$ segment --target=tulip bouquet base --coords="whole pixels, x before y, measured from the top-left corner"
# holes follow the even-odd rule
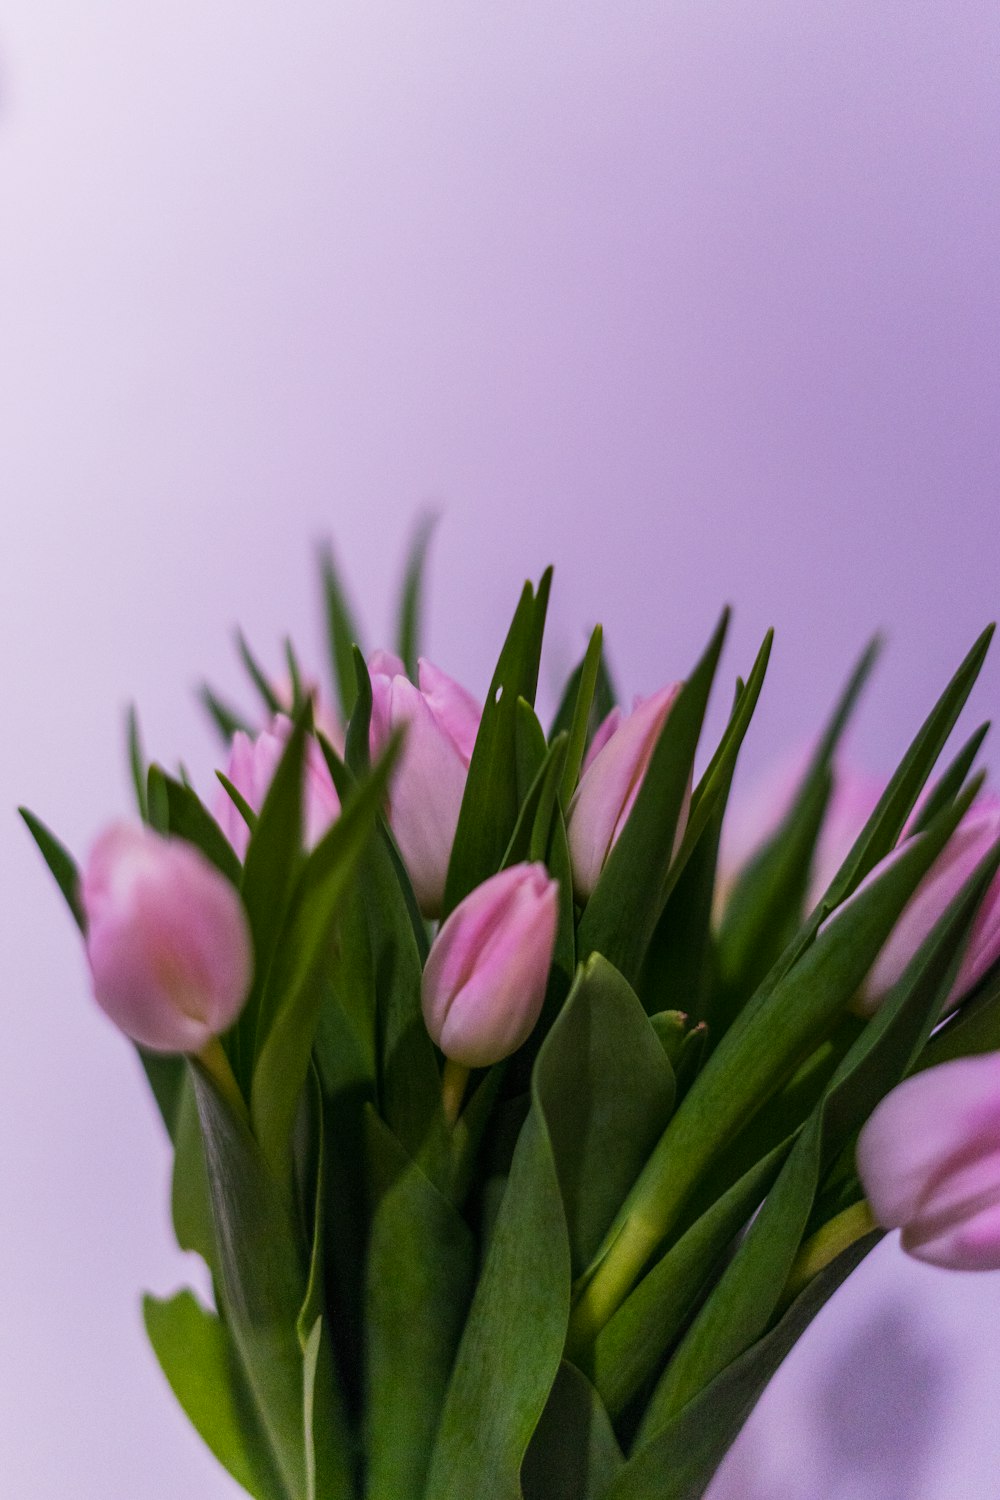
[[[974,769],[984,730],[935,770],[987,651],[984,633],[920,727],[897,771],[844,836],[841,736],[877,654],[866,651],[807,760],[751,848],[732,858],[732,774],[765,680],[770,637],[737,685],[720,743],[699,744],[726,631],[726,615],[686,678],[619,712],[597,629],[548,726],[534,711],[550,576],[523,590],[483,706],[416,651],[426,528],[410,554],[397,649],[365,656],[330,558],[323,570],[338,710],[304,677],[290,648],[286,680],[271,681],[241,641],[261,710],[245,721],[205,689],[226,746],[215,792],[203,799],[187,777],[146,762],[134,719],[129,730],[139,818],[104,831],[81,867],[35,816],[23,815],[80,928],[97,1002],[136,1045],[174,1151],[172,1213],[178,1244],[204,1258],[214,1293],[209,1307],[188,1292],[144,1303],[149,1340],[178,1401],[215,1456],[256,1500],[689,1500],[702,1494],[767,1381],[818,1310],[889,1227],[902,1227],[904,1248],[944,1266],[1000,1266],[1000,884],[999,815]]]

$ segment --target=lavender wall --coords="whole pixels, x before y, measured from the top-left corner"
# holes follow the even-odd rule
[[[27,800],[81,850],[105,817],[126,807],[119,716],[135,695],[152,749],[208,778],[212,746],[190,694],[202,674],[237,690],[229,632],[238,619],[266,654],[288,628],[315,654],[319,636],[309,548],[324,533],[336,536],[373,636],[386,628],[403,527],[427,500],[444,509],[434,564],[433,654],[481,691],[522,576],[556,562],[551,673],[579,650],[584,626],[602,617],[625,687],[648,690],[686,668],[724,598],[738,605],[732,672],[773,622],[779,641],[749,765],[809,731],[866,633],[884,624],[893,640],[855,744],[873,771],[887,770],[933,693],[997,604],[999,12],[986,0],[816,3],[404,4],[219,0],[7,0],[0,26],[0,424],[4,494],[0,652],[9,723],[0,743],[3,801]],[[193,1272],[169,1246],[165,1150],[128,1051],[89,1005],[78,946],[23,832],[8,812],[0,838],[6,1031],[0,1055],[0,1473],[22,1500],[233,1495],[173,1407],[142,1341],[138,1289],[168,1290]],[[719,1495],[973,1500],[992,1486],[998,1279],[965,1280],[906,1265],[889,1245],[871,1261],[777,1379],[719,1484]],[[989,666],[973,707],[987,715],[1000,687],[1000,656]]]

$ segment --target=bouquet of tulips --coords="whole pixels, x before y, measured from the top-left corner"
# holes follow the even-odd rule
[[[144,1303],[148,1336],[178,1401],[219,1461],[256,1500],[675,1500],[700,1495],[773,1372],[821,1306],[889,1227],[902,1227],[904,1248],[941,1266],[1000,1267],[1000,812],[973,771],[983,729],[937,774],[934,769],[986,654],[988,631],[973,647],[885,787],[859,798],[842,766],[838,743],[876,654],[866,651],[814,748],[761,818],[727,803],[738,755],[762,690],[771,639],[736,685],[724,734],[706,755],[698,744],[727,625],[725,616],[689,676],[619,710],[596,629],[548,727],[534,710],[550,575],[523,590],[483,705],[416,652],[426,528],[409,557],[396,654],[364,655],[330,557],[323,568],[338,713],[304,677],[290,648],[287,680],[275,684],[240,643],[263,708],[247,722],[205,689],[227,748],[214,797],[144,758],[134,717],[129,732],[139,817],[101,833],[82,869],[36,817],[23,813],[82,933],[97,1002],[136,1045],[174,1150],[172,1217],[179,1245],[204,1257],[214,1294],[207,1307],[190,1292]]]

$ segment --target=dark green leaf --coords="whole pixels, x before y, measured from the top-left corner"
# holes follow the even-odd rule
[[[533,706],[551,575],[550,569],[543,576],[536,593],[526,583],[493,678],[473,752],[447,876],[443,913],[445,917],[470,891],[499,870],[517,821],[521,803],[517,774],[517,729],[519,697]]]
[[[643,959],[663,904],[662,892],[709,694],[728,624],[728,610],[723,616],[704,655],[681,690],[667,718],[627,822],[610,853],[578,927],[578,951],[582,958],[599,951],[632,983],[637,982]]]
[[[564,1361],[561,1365],[547,1404],[528,1449],[522,1469],[521,1482],[525,1500],[598,1500],[624,1465],[624,1459],[609,1418],[598,1395],[584,1375],[571,1364]]]
[[[86,922],[79,891],[79,874],[74,860],[65,847],[35,815],[22,805],[18,810],[69,907],[75,922],[82,933],[86,933]]]
[[[265,709],[270,716],[287,711],[287,705],[283,705],[275,692],[270,680],[259,664],[241,631],[237,631],[237,644],[240,657],[250,677],[262,700]]]
[[[366,1441],[368,1494],[401,1500],[422,1500],[430,1454],[475,1278],[476,1250],[473,1235],[459,1213],[432,1185],[372,1110],[367,1115],[374,1196],[366,1280]]]
[[[255,733],[249,723],[238,711],[234,710],[221,700],[209,685],[203,684],[199,691],[199,698],[211,717],[224,744],[228,746],[237,732],[242,732],[251,737]]]
[[[559,796],[564,807],[568,806],[579,779],[589,738],[598,676],[602,658],[603,628],[598,624],[593,633],[581,666],[568,732],[567,750]]]
[[[846,1251],[805,1289],[774,1329],[734,1363],[654,1437],[634,1453],[601,1500],[702,1500],[709,1481],[774,1373],[823,1305],[878,1241],[880,1234],[872,1234]]]
[[[190,787],[160,771],[158,777],[161,795],[165,797],[167,813],[167,831],[174,836],[182,838],[196,847],[230,882],[238,887],[242,877],[242,869],[236,855],[217,822]]]
[[[922,832],[932,821],[934,817],[957,796],[971,771],[979,750],[990,728],[989,722],[979,726],[934,785],[915,816],[909,829],[910,833]]]
[[[408,556],[400,602],[397,632],[397,650],[411,680],[416,683],[422,621],[423,583],[428,547],[438,519],[434,513],[421,518],[414,533]]]
[[[355,699],[346,735],[345,758],[346,764],[355,777],[363,777],[370,770],[370,732],[373,703],[371,679],[364,658],[359,649],[355,646],[353,653],[356,687]]]
[[[143,821],[148,821],[148,814],[145,760],[142,745],[137,713],[134,705],[130,705],[127,716],[127,740],[130,769],[134,787],[139,814]]]
[[[349,721],[353,712],[356,693],[356,679],[353,656],[354,646],[363,650],[360,634],[339,577],[331,548],[326,547],[321,554],[321,565],[330,659],[333,674],[338,690],[344,720]]]

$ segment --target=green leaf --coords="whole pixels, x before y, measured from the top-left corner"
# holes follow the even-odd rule
[[[410,545],[400,602],[397,632],[397,651],[412,682],[416,682],[423,609],[423,582],[428,548],[438,519],[437,514],[427,514],[419,520]]]
[[[974,785],[923,834],[907,841],[877,877],[819,935],[774,990],[761,992],[742,1012],[713,1053],[655,1149],[608,1236],[614,1238],[586,1288],[574,1316],[578,1332],[594,1335],[624,1298],[654,1251],[666,1240],[695,1185],[723,1149],[834,1027],[872,964],[911,895],[957,826],[976,790]]]
[[[182,1056],[152,1052],[137,1046],[136,1050],[171,1141],[176,1139],[182,1093],[185,1083],[185,1061]]]
[[[587,735],[588,746],[595,731],[616,705],[618,696],[609,674],[602,645]],[[550,729],[549,740],[561,733],[568,733],[571,727],[586,659],[586,655],[570,675]]]
[[[263,1015],[263,1004],[269,981],[269,973],[293,890],[303,865],[303,785],[307,728],[312,709],[308,707],[296,721],[267,793],[248,846],[242,873],[241,890],[254,944],[255,972],[251,993],[231,1037],[233,1066],[244,1094],[248,1093],[253,1071],[271,1017]]]
[[[674,1072],[635,994],[617,971],[599,955],[593,955],[579,971],[572,990],[541,1051],[537,1065],[544,1077],[550,1136],[565,1212],[574,1274],[578,1274],[592,1258],[618,1208],[666,1126],[674,1101]]]
[[[190,787],[157,768],[157,777],[166,806],[167,831],[173,835],[182,838],[196,847],[232,884],[239,887],[242,877],[242,868],[236,855],[217,822]]]
[[[549,1090],[545,1067],[540,1059],[535,1075],[531,1108],[519,1136],[508,1180],[447,1391],[425,1492],[436,1500],[522,1500],[519,1475],[524,1455],[556,1378],[566,1334],[570,1293],[570,1258],[566,1227],[549,1131]]]
[[[208,684],[202,684],[198,696],[211,718],[224,744],[228,747],[237,731],[252,737],[255,732],[246,719],[238,712],[225,703]]]
[[[700,1500],[721,1460],[739,1432],[772,1376],[819,1310],[881,1237],[874,1233],[847,1250],[805,1289],[774,1329],[737,1360],[646,1445],[635,1451],[601,1500]]]
[[[958,1011],[932,1036],[921,1054],[917,1065],[919,1070],[964,1056],[975,1055],[1000,1049],[1000,966],[995,965]]]
[[[373,1180],[370,1244],[366,1278],[366,1417],[367,1493],[399,1500],[422,1500],[431,1450],[475,1278],[476,1248],[473,1235],[457,1210],[439,1193],[373,1111],[367,1111],[368,1137]]]
[[[162,1369],[182,1409],[217,1460],[255,1500],[288,1500],[289,1493],[276,1474],[265,1437],[260,1433],[257,1416],[248,1398],[239,1369],[238,1356],[226,1327],[219,1318],[202,1308],[190,1291],[182,1291],[164,1301],[148,1295],[142,1300],[146,1331]]]
[[[632,983],[637,982],[645,953],[663,905],[663,888],[710,690],[728,624],[726,610],[705,653],[676,699],[659,737],[630,815],[610,854],[577,928],[580,958],[599,951]]]
[[[528,1449],[522,1469],[521,1480],[525,1500],[600,1500],[607,1487],[624,1466],[624,1459],[609,1418],[598,1395],[584,1375],[565,1360],[561,1365],[547,1404]]]
[[[176,1108],[176,1123],[173,1135],[175,1148],[171,1192],[171,1213],[175,1236],[180,1249],[199,1254],[217,1281],[220,1274],[220,1267],[201,1129],[193,1084],[183,1058],[171,1059],[181,1063],[181,1083]]]
[[[599,624],[594,630],[581,666],[568,732],[568,743],[560,791],[560,797],[564,808],[568,806],[579,779],[589,738],[598,678],[602,657],[603,629]]]
[[[149,825],[155,831],[165,836],[169,831],[169,801],[166,783],[166,772],[155,762],[148,767],[147,776],[147,805]]]
[[[370,732],[373,703],[371,680],[363,655],[358,648],[354,646],[352,655],[356,682],[355,700],[347,730],[345,750],[345,762],[355,777],[363,777],[370,769]]]
[[[712,1009],[713,1035],[720,1036],[741,1004],[759,984],[795,934],[800,923],[816,844],[825,816],[833,783],[832,761],[842,734],[879,654],[881,643],[877,637],[866,649],[846,685],[788,811],[777,830],[741,874],[727,903],[719,940],[719,977],[721,992]]]
[[[980,726],[963,746],[929,793],[909,829],[910,833],[922,832],[932,822],[935,816],[957,796],[971,771],[976,758],[990,727],[988,722]]]
[[[281,703],[267,675],[260,666],[242,632],[237,631],[237,646],[240,657],[250,677],[262,700],[266,712],[272,716],[286,711],[286,706]]]
[[[641,1281],[590,1345],[575,1352],[576,1360],[595,1385],[613,1418],[617,1418],[658,1370],[737,1235],[763,1201],[786,1158],[793,1141],[791,1137],[759,1161],[702,1213]]]
[[[145,764],[137,713],[134,705],[130,705],[127,715],[127,741],[130,767],[139,814],[144,822],[148,821],[148,813]]]
[[[74,860],[66,848],[34,814],[22,806],[18,810],[59,888],[81,933],[86,934],[86,921],[80,896],[79,872]]]
[[[647,1412],[645,1430],[654,1431],[765,1332],[780,1301],[807,1226],[821,1178],[842,1147],[860,1127],[882,1097],[901,1080],[936,1020],[952,983],[980,901],[1000,861],[1000,850],[970,879],[927,938],[873,1020],[865,1027],[840,1065],[794,1147],[776,1183],[714,1293],[705,1304],[655,1392]]]
[[[203,1137],[226,1318],[290,1500],[296,1500],[305,1490],[303,1363],[296,1322],[306,1290],[306,1254],[285,1199],[247,1128],[230,1110],[201,1066],[193,1063],[192,1076]]]
[[[248,801],[225,773],[217,770],[215,774],[217,779],[240,815],[248,831],[251,835],[255,832],[257,823],[257,814]]]
[[[460,900],[500,868],[517,821],[521,801],[517,776],[517,729],[519,697],[533,706],[552,569],[544,574],[536,592],[526,583],[493,677],[472,756],[447,875],[443,915],[447,916]]]
[[[251,1109],[255,1135],[272,1170],[279,1176],[286,1162],[298,1099],[307,1073],[323,993],[315,970],[324,964],[338,906],[353,878],[386,793],[399,742],[395,738],[369,779],[360,785],[303,866],[290,902],[261,1003],[258,1027],[258,1055],[252,1076]],[[260,827],[268,810],[265,802]]]
[[[349,721],[353,712],[356,694],[356,681],[353,652],[356,645],[363,651],[360,634],[339,577],[331,548],[326,547],[321,554],[321,564],[330,660],[334,678],[337,686],[344,720]]]

